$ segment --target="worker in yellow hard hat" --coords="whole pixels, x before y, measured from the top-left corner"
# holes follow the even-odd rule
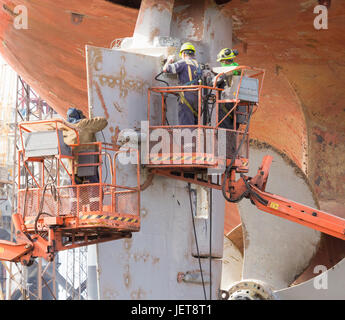
[[[187,42],[183,44],[180,49],[179,56],[180,57],[182,58],[182,54],[185,53],[187,52],[185,51],[192,51],[194,55],[195,53],[195,48],[193,44],[189,42]]]
[[[221,62],[220,63],[222,67],[239,66],[239,64],[235,62],[234,61],[234,57],[235,59],[238,55],[239,54],[237,50],[235,49],[224,48],[218,53],[217,58],[217,62]],[[236,71],[233,72],[233,75],[240,75],[240,72],[236,70]]]
[[[226,67],[239,66],[239,64],[233,61],[239,54],[237,49],[224,48],[217,54],[217,60],[221,65],[222,67]],[[239,125],[245,121],[245,117],[242,111],[244,110],[242,106],[238,106],[236,111],[241,112],[241,114],[238,113],[236,119],[236,128],[234,128],[234,114],[235,110],[229,114],[219,126],[219,127],[229,129],[237,129]],[[232,81],[232,76],[238,76],[242,73],[238,70],[234,70],[230,75],[220,77],[217,83],[217,87],[224,89],[222,93],[222,99],[232,99],[235,97],[227,96],[227,91],[232,92],[230,89]],[[219,111],[218,113],[220,122],[223,119],[233,107],[235,103],[229,102],[227,103],[223,103],[219,105]]]
[[[176,56],[169,56],[166,63],[163,68],[163,72],[177,74],[180,85],[184,86],[191,85],[197,85],[201,77],[202,72],[198,62],[195,58],[196,51],[194,46],[191,42],[186,42],[181,47],[179,54],[181,60],[174,62]],[[181,92],[180,93],[178,117],[180,125],[196,125],[198,117],[198,98],[197,91]]]

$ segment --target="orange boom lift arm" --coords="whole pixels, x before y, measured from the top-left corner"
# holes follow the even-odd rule
[[[338,238],[345,240],[345,220],[341,218],[319,210],[297,203],[277,195],[265,192],[265,187],[267,182],[269,170],[272,160],[272,156],[265,156],[256,176],[252,178],[242,175],[236,182],[227,181],[230,192],[230,198],[233,200],[247,198],[260,210],[286,219],[325,233]],[[43,218],[42,223],[49,227],[50,236],[48,240],[37,234],[31,235],[27,232],[22,216],[17,213],[12,216],[16,232],[16,237],[17,243],[13,243],[8,241],[0,241],[0,260],[4,260],[14,262],[19,262],[25,265],[30,265],[33,261],[33,257],[42,257],[49,261],[53,260],[55,252],[64,249],[61,243],[61,234],[58,227],[62,228],[64,224],[68,223],[67,219],[47,217]],[[93,240],[98,243],[103,240],[99,237]],[[72,245],[66,248],[71,248],[76,246],[85,245],[81,244]],[[70,217],[71,223],[75,223],[75,218]],[[106,238],[102,241],[108,241],[112,238]],[[114,237],[111,239],[121,238],[120,236]],[[197,183],[197,179],[191,182]],[[89,241],[87,244],[93,243],[93,241]]]
[[[204,85],[164,87],[153,87],[148,90],[148,120],[150,124],[150,117],[151,93],[162,94],[162,125],[158,126],[149,124],[149,129],[163,128],[171,132],[182,127],[187,127],[198,133],[195,150],[190,151],[179,154],[173,153],[157,153],[151,152],[151,145],[147,142],[147,153],[152,158],[152,162],[148,161],[148,166],[153,174],[179,180],[213,189],[222,190],[224,198],[230,202],[238,202],[246,197],[260,210],[306,226],[338,238],[345,240],[345,219],[292,201],[282,197],[265,191],[267,181],[272,160],[272,156],[265,156],[256,176],[251,178],[245,175],[249,170],[249,134],[248,130],[251,116],[259,105],[258,101],[262,88],[265,71],[261,69],[243,66],[227,67],[227,70],[220,71],[213,81],[212,88]],[[198,124],[186,126],[169,125],[166,120],[166,107],[163,94],[175,94],[182,91],[195,91],[198,95]],[[237,152],[233,153],[226,151],[225,157],[217,153],[216,148],[206,153],[202,147],[207,142],[203,135],[205,129],[210,130],[214,146],[222,131],[224,139],[232,140],[235,144]],[[207,126],[202,124],[202,92],[204,88],[214,93],[215,111],[215,122],[211,120]],[[226,74],[225,72],[232,74],[235,70],[241,71],[241,76],[237,76],[238,83],[234,82],[231,86],[233,96],[229,98],[222,97],[222,89],[217,88],[217,79]],[[257,100],[249,98],[244,94],[240,94],[242,88],[244,92],[253,92],[253,87],[243,86],[243,80],[249,81],[257,80]],[[205,180],[206,170],[210,168],[218,168],[225,165],[226,171],[221,177],[217,176],[214,182],[210,174]],[[219,116],[219,109],[222,103],[232,103],[232,108],[221,120]],[[246,116],[247,120],[246,128],[236,127],[236,118],[241,114]],[[232,114],[233,129],[225,128],[219,125],[227,118]],[[191,159],[191,162],[174,162],[174,160]],[[240,112],[236,109],[241,106],[247,110]],[[240,178],[236,180],[236,174],[240,174]],[[169,150],[174,150],[172,145]]]
[[[298,203],[277,195],[266,192],[265,189],[268,177],[270,166],[273,158],[270,156],[265,156],[256,176],[252,178],[250,178],[241,174],[241,178],[236,181],[231,181],[231,177],[228,181],[228,187],[230,191],[230,199],[237,203],[237,199],[247,198],[260,210],[283,218],[322,232],[341,239],[345,241],[345,219],[339,217],[323,211]],[[230,176],[235,174],[235,170],[232,170]]]

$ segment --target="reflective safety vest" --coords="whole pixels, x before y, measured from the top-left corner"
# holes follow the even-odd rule
[[[181,85],[191,85],[198,84],[198,80],[201,80],[202,72],[198,62],[194,59],[189,58],[191,59],[182,59],[174,63],[168,65],[166,71],[169,73],[177,74],[178,76],[179,81]]]

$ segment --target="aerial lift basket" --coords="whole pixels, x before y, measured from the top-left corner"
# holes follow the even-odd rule
[[[330,214],[265,191],[271,164],[273,157],[266,155],[263,159],[262,163],[254,177],[244,175],[249,169],[249,129],[250,118],[254,108],[258,106],[265,70],[243,66],[237,67],[221,67],[212,69],[218,74],[214,79],[212,87],[200,85],[150,88],[148,96],[148,118],[150,135],[157,129],[164,129],[168,132],[160,142],[162,151],[158,152],[155,144],[152,145],[149,138],[146,143],[147,157],[147,165],[153,174],[167,177],[215,189],[222,190],[224,196],[227,201],[236,203],[245,198],[251,199],[251,203],[263,211],[303,225],[341,239],[345,240],[345,219]],[[174,94],[181,93],[196,91],[198,95],[197,125],[182,126],[169,124],[166,115],[166,94]],[[174,143],[179,147],[184,143],[175,139],[174,133],[175,129],[187,129],[194,132],[196,139],[193,143],[189,152],[176,153]],[[153,124],[155,118],[150,117],[151,101],[151,92],[161,93],[161,123],[157,125]],[[215,92],[215,115],[207,125],[203,124],[203,118],[205,114],[205,97],[209,94],[207,92]],[[223,94],[225,90],[217,88],[217,82],[219,78],[240,69],[241,75],[232,77],[232,84],[227,94]],[[223,168],[222,177],[218,174],[215,179],[203,169],[224,167]],[[223,118],[219,117],[219,109],[221,105],[231,103],[232,107]],[[233,129],[221,128],[220,124],[232,114]],[[246,128],[241,127],[236,120],[239,115],[246,117]],[[226,142],[225,152],[219,153],[219,146],[222,141]],[[240,178],[236,179],[236,173],[240,173]],[[183,160],[190,159],[188,164]],[[206,100],[207,108],[210,102]],[[167,141],[164,146],[164,139]]]
[[[222,170],[231,164],[232,168],[238,173],[248,173],[249,147],[249,127],[250,115],[257,110],[265,70],[244,66],[233,67],[216,68],[217,73],[211,85],[201,85],[154,87],[148,89],[148,107],[147,116],[149,137],[146,141],[146,167],[151,168],[152,173],[192,182],[189,178],[184,177],[192,174],[203,174],[208,169]],[[175,95],[183,102],[180,97],[186,94],[195,94],[198,99],[197,109],[194,114],[198,122],[194,125],[180,125],[173,123],[170,118],[172,113],[170,108],[175,108],[177,115],[177,104],[167,106],[167,97]],[[227,90],[217,87],[217,82],[221,76],[231,78],[231,85]],[[221,182],[212,183],[208,181],[198,181],[201,185],[220,188]],[[158,132],[162,137],[160,144],[161,148],[157,148],[155,136]],[[233,76],[233,71],[240,71],[241,76]],[[160,101],[160,107],[157,108],[157,94]],[[221,114],[221,108],[226,111]]]
[[[117,146],[111,144],[99,142],[80,144],[78,131],[72,126],[61,120],[25,122],[18,125],[23,149],[18,152],[18,184],[17,213],[12,216],[16,228],[17,244],[0,242],[0,259],[31,264],[34,257],[42,257],[48,260],[52,260],[56,252],[67,249],[112,240],[131,237],[132,233],[140,230],[140,190],[139,151],[134,149],[118,150]],[[117,181],[119,157],[124,152],[135,154],[136,186],[132,187],[119,185]],[[88,172],[95,172],[99,182],[85,178],[83,184],[77,184],[76,175],[78,168],[82,168]],[[71,134],[73,130],[77,143],[73,145],[66,145],[63,139],[65,133]],[[76,161],[80,154],[84,157],[83,161]],[[85,159],[92,159],[89,163]],[[109,182],[103,181],[108,178]],[[107,172],[103,172],[105,167]]]

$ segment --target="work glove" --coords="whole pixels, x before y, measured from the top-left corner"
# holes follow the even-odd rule
[[[167,59],[167,63],[169,63],[169,64],[174,62],[175,58],[175,56],[173,55],[169,55]]]

